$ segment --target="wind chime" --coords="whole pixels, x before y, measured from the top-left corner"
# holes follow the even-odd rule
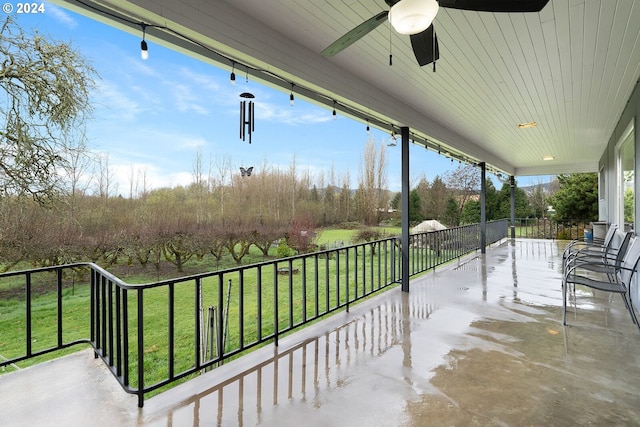
[[[240,138],[244,141],[246,141],[246,137],[248,134],[249,144],[251,144],[252,140],[252,133],[255,129],[254,120],[255,117],[254,112],[254,102],[251,100],[256,97],[252,94],[247,92],[245,92],[239,95],[242,99],[240,103]]]

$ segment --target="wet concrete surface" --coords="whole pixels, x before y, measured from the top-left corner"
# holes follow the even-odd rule
[[[489,249],[486,255],[475,254],[452,266],[412,279],[409,295],[396,288],[281,340],[279,347],[268,346],[145,401],[145,408],[137,409],[135,397],[126,395],[99,361],[88,351],[0,377],[1,426],[25,425],[96,426],[128,425],[161,426],[465,426],[640,425],[640,331],[633,325],[620,297],[578,288],[577,309],[569,311],[569,326],[561,325],[560,253],[563,245],[552,241],[523,240]]]

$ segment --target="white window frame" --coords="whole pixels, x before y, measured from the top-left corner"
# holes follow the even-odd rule
[[[617,224],[619,230],[625,230],[624,211],[624,172],[623,170],[621,154],[623,150],[623,145],[630,135],[634,130],[634,121],[632,120],[629,124],[616,144],[615,148],[616,176],[616,190],[615,213],[615,224]],[[634,159],[635,157],[635,146],[634,148]],[[633,139],[630,143],[634,144]]]

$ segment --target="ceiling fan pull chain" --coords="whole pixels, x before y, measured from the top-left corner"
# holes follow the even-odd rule
[[[391,25],[389,25],[389,62],[389,66],[392,66],[392,36]]]
[[[437,37],[435,32],[435,28],[434,27],[433,34],[432,42],[433,50],[433,70],[434,74],[436,71],[436,65],[437,59],[436,61],[437,56],[436,51]]]

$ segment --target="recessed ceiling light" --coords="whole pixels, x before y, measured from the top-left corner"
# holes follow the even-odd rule
[[[537,122],[533,121],[534,122],[522,123],[521,123],[517,125],[520,129],[536,127],[537,126]]]
[[[543,161],[551,161],[555,159],[554,156],[553,156],[548,155],[543,157]]]

